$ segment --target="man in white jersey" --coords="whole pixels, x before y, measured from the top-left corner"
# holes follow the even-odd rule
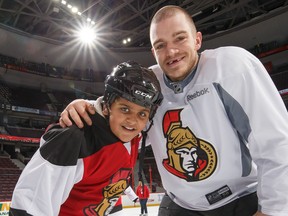
[[[264,67],[256,57],[242,48],[232,47],[223,47],[198,53],[202,42],[202,34],[197,31],[190,15],[182,9],[176,6],[165,6],[156,12],[151,22],[150,33],[153,54],[158,64],[151,67],[159,79],[164,99],[154,118],[154,124],[148,133],[148,139],[151,143],[158,169],[166,192],[159,209],[159,216],[263,216],[267,215],[280,216],[288,216],[288,115],[284,104],[276,88]],[[71,103],[61,114],[60,123],[62,127],[72,125],[69,115],[80,128],[83,124],[80,119],[79,114],[88,124],[92,124],[87,112],[94,114],[86,100],[78,100]]]

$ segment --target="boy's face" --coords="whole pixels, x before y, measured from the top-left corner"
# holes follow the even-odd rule
[[[112,104],[110,108],[110,114],[109,121],[110,127],[112,131],[121,141],[126,142],[130,141],[142,131],[146,125],[149,119],[150,109],[140,106],[127,100],[123,98],[117,98]],[[103,112],[104,115],[108,115],[108,111],[106,107],[104,107]]]

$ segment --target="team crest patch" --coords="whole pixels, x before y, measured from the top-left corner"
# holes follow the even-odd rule
[[[174,175],[186,180],[188,182],[204,180],[205,179],[212,175],[216,168],[217,162],[217,157],[216,152],[213,146],[209,143],[204,140],[197,138],[191,130],[187,127],[183,127],[180,118],[180,113],[182,109],[177,110],[171,110],[166,112],[163,119],[163,133],[166,138],[167,158],[162,161],[162,163],[166,170]]]
[[[98,204],[93,204],[88,206],[83,209],[83,212],[85,216],[107,216],[113,209],[118,200],[123,193],[127,188],[129,185],[128,180],[129,176],[131,173],[131,169],[126,169],[122,168],[116,173],[111,177],[111,183],[104,188],[103,189],[102,193],[103,197],[102,201]]]

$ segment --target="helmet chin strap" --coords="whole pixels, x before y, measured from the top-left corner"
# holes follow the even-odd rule
[[[144,189],[144,183],[142,175],[142,170],[144,173],[143,167],[145,154],[145,150],[147,134],[150,129],[153,125],[153,119],[152,121],[151,119],[150,124],[147,130],[145,132],[144,130],[140,133],[142,133],[142,140],[141,149],[139,157],[139,164],[138,179],[143,183],[142,185]]]
[[[108,126],[110,127],[109,119],[110,117],[110,112],[111,110],[109,105],[107,104],[109,103],[102,103],[102,113],[103,113],[104,105],[106,110],[107,108],[108,115],[104,115],[104,113],[103,115],[105,118]]]

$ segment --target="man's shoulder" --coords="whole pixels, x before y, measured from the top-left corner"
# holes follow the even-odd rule
[[[154,70],[152,71],[156,74],[162,72],[162,70],[158,64],[156,64],[151,66],[150,65],[149,69]]]
[[[163,76],[163,72],[161,68],[158,64],[156,64],[149,67],[149,69],[151,69],[154,73],[160,82],[162,80]]]
[[[234,46],[224,46],[226,47],[221,47],[214,49],[208,49],[204,51],[201,53],[200,62],[199,64],[204,65],[208,67],[213,66],[216,64],[218,65],[222,65],[222,69],[224,68],[231,70],[235,71],[234,69],[239,68],[238,72],[242,71],[243,73],[243,70],[239,70],[242,68],[246,66],[247,66],[247,62],[252,62],[256,61],[257,58],[251,53],[243,48]]]
[[[247,50],[241,47],[233,46],[222,46],[224,47],[220,47],[213,49],[208,49],[204,50],[201,54],[203,56],[209,57],[209,56],[213,57],[217,56],[237,56],[238,58],[239,54],[241,56],[245,55],[250,54]]]

